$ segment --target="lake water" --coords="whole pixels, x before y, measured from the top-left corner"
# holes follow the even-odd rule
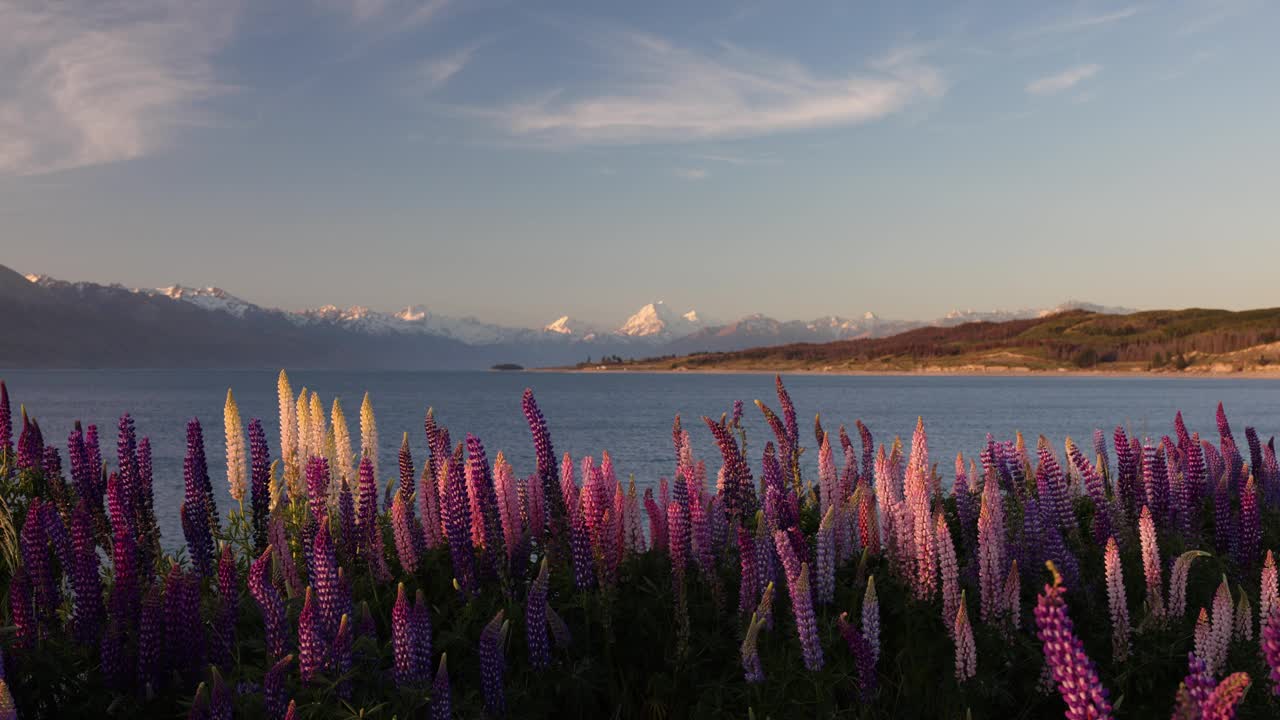
[[[370,391],[380,432],[383,481],[393,473],[402,432],[408,432],[417,467],[426,455],[422,418],[430,405],[457,442],[469,431],[484,440],[491,459],[502,449],[522,476],[533,471],[533,451],[519,402],[524,387],[532,387],[548,421],[557,454],[568,451],[576,458],[608,449],[622,478],[632,473],[642,487],[672,474],[674,462],[670,431],[673,415],[682,414],[697,452],[714,474],[720,456],[699,417],[729,411],[734,400],[743,399],[753,470],[758,474],[760,450],[772,436],[752,402],[757,397],[778,410],[771,374],[562,374],[550,373],[301,371],[289,374],[296,393],[304,386],[320,393],[326,407],[338,396],[358,443],[358,411],[363,392]],[[800,415],[802,445],[812,445],[812,418],[819,412],[828,431],[862,418],[880,444],[900,435],[908,443],[918,415],[925,417],[932,459],[949,480],[955,454],[976,455],[988,431],[1004,440],[1020,429],[1031,443],[1044,433],[1060,452],[1067,435],[1088,447],[1093,429],[1125,425],[1137,436],[1171,434],[1173,413],[1181,408],[1190,428],[1215,441],[1214,410],[1222,400],[1240,442],[1246,425],[1256,426],[1264,439],[1280,431],[1280,380],[1125,377],[956,377],[800,375],[784,377]],[[114,466],[116,421],[122,412],[132,413],[140,435],[150,435],[154,453],[156,509],[167,543],[182,542],[178,523],[186,419],[201,418],[218,501],[225,511],[231,501],[226,493],[222,409],[226,388],[233,388],[244,420],[262,418],[273,452],[279,452],[276,372],[199,370],[69,371],[0,370],[15,408],[21,402],[40,422],[47,442],[59,444],[66,464],[65,441],[75,419],[99,425],[104,455]],[[805,456],[813,464],[816,451]]]

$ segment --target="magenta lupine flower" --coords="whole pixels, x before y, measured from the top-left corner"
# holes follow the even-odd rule
[[[1259,557],[1262,535],[1258,491],[1254,476],[1250,476],[1245,485],[1240,498],[1239,539],[1235,547],[1235,561],[1240,568],[1247,569],[1255,567]]]
[[[309,506],[311,515],[317,524],[323,525],[327,516],[327,501],[331,478],[327,458],[312,455],[307,461],[305,472]]]
[[[401,495],[397,494],[393,499],[391,510],[391,522],[395,544],[400,563],[405,572],[412,575],[416,572],[418,563],[418,550],[417,545],[414,541],[414,522],[407,504]]]
[[[777,447],[781,465],[785,465],[787,473],[792,472],[793,444],[781,419],[764,403],[757,399],[755,403],[765,417],[766,422],[773,432],[777,440]]]
[[[284,720],[296,720],[296,700],[290,700],[284,716]]]
[[[313,546],[314,572],[310,579],[317,603],[319,625],[326,638],[332,637],[344,608],[348,603],[344,602],[334,547],[327,524],[320,526],[317,530]]]
[[[30,577],[25,566],[20,565],[16,570],[10,582],[9,594],[11,619],[16,629],[14,647],[27,648],[33,644],[38,634],[38,624],[35,611],[35,604]]]
[[[1001,615],[1003,604],[1000,597],[1001,582],[1004,575],[1006,558],[1003,500],[994,474],[989,473],[984,488],[978,523],[980,603],[982,622],[990,625]]]
[[[75,598],[73,621],[74,636],[83,645],[89,646],[99,633],[104,612],[99,567],[99,561],[91,518],[86,500],[81,499],[71,517],[71,538],[74,560],[70,569],[71,583]]]
[[[561,492],[559,474],[552,443],[545,419],[534,398],[532,390],[527,388],[522,399],[522,408],[530,428],[534,443],[537,469],[547,522],[547,532],[555,535],[564,524],[566,511]]]
[[[1114,532],[1111,520],[1111,504],[1107,498],[1103,480],[1094,467],[1083,455],[1080,448],[1068,437],[1065,444],[1068,459],[1080,474],[1087,493],[1095,509],[1093,517],[1092,532],[1094,542],[1099,545],[1104,545]],[[1094,442],[1101,437],[1100,431]],[[1105,444],[1102,451],[1105,452]]]
[[[1141,512],[1139,522],[1139,533],[1149,609],[1154,616],[1161,618],[1164,614],[1163,587],[1161,563],[1155,528],[1149,507],[1143,506]]]
[[[126,413],[120,417],[118,425],[117,452],[118,471],[125,491],[123,497],[125,510],[136,533],[140,533],[144,530],[140,527],[141,515],[141,480],[138,466],[136,434],[134,420]]]
[[[283,717],[287,711],[285,682],[289,668],[295,657],[290,653],[276,662],[265,674],[262,683],[265,709],[267,717],[276,720]]]
[[[1042,643],[1046,665],[1067,707],[1066,717],[1074,720],[1087,718],[1100,719],[1111,718],[1112,709],[1107,698],[1107,691],[1100,683],[1095,666],[1085,652],[1082,643],[1075,634],[1064,597],[1066,590],[1055,567],[1049,562],[1049,569],[1053,576],[1053,584],[1045,585],[1044,592],[1039,595],[1035,613],[1038,637]]]
[[[29,574],[36,608],[39,618],[46,623],[52,621],[57,607],[61,604],[61,597],[57,580],[50,565],[49,548],[42,515],[44,503],[37,497],[33,497],[28,508],[27,518],[20,532],[20,554],[23,565]]]
[[[484,528],[484,554],[491,569],[497,569],[501,566],[505,567],[505,561],[507,553],[494,483],[484,446],[479,438],[469,433],[466,438],[468,473],[475,481],[473,500],[480,510],[479,523]]]
[[[407,431],[403,436],[398,455],[398,462],[399,478],[398,493],[404,503],[411,506],[412,497],[415,491],[415,472]]]
[[[250,594],[258,605],[262,613],[265,632],[266,647],[271,657],[280,658],[284,656],[287,650],[286,617],[283,600],[270,578],[270,566],[273,546],[269,546],[260,556],[251,563],[248,580],[248,586]]]
[[[518,547],[523,541],[523,531],[517,482],[513,468],[500,450],[493,464],[494,491],[497,501],[499,518],[508,561],[518,556]]]
[[[652,548],[657,551],[667,551],[668,543],[665,509],[660,509],[654,498],[653,488],[646,488],[644,494],[644,504],[649,523],[649,535]]]
[[[283,579],[284,586],[289,595],[293,596],[301,593],[303,584],[291,551],[289,538],[285,526],[285,519],[283,513],[277,513],[272,516],[268,529],[269,547],[276,563],[275,570]]]
[[[1280,607],[1272,606],[1271,611],[1265,616],[1263,628],[1260,637],[1262,653],[1269,669],[1273,694],[1280,695]]]
[[[137,644],[138,661],[137,678],[140,688],[156,687],[161,677],[164,644],[165,622],[162,586],[156,582],[149,589],[144,598],[141,606]]]
[[[1107,543],[1105,553],[1105,573],[1112,630],[1113,655],[1117,663],[1125,660],[1130,649],[1130,638],[1131,630],[1123,577],[1123,573],[1118,546],[1114,538],[1110,538]]]
[[[38,423],[28,417],[24,407],[21,411],[23,426],[22,432],[19,437],[16,456],[17,460],[16,466],[19,472],[27,470],[38,469],[43,455],[43,444],[42,435]]]
[[[12,434],[12,420],[10,400],[4,380],[0,380],[0,456],[7,460],[14,457],[14,450]]]
[[[507,626],[504,619],[505,610],[499,610],[482,631],[479,644],[479,653],[481,669],[481,680],[485,709],[490,716],[499,717],[505,714],[506,705],[504,684],[505,666],[504,644],[503,639]]]
[[[688,539],[689,532],[688,521],[684,516],[678,503],[672,500],[667,509],[667,522],[670,539],[669,552],[673,573],[673,580],[676,593],[682,592],[683,579],[686,567],[689,560],[688,553],[689,544]]]
[[[110,592],[109,615],[119,624],[120,632],[132,632],[137,616],[139,593],[136,545],[132,536],[126,530],[118,530],[113,533],[112,556],[114,577]],[[118,488],[118,482],[114,477],[108,481],[109,495],[118,494],[118,489],[113,493],[110,488]]]
[[[413,610],[409,602],[403,583],[398,584],[396,600],[393,606],[391,624],[391,631],[394,665],[394,678],[398,687],[404,689],[423,680],[423,669],[415,663],[414,647],[416,643],[412,618]]]
[[[973,636],[972,627],[968,619],[965,599],[963,592],[958,607],[957,613],[952,624],[955,649],[955,675],[958,682],[962,683],[976,675],[976,647]]]
[[[1232,720],[1236,715],[1237,706],[1251,685],[1251,679],[1247,672],[1238,672],[1229,676],[1219,683],[1202,705],[1201,710],[1201,720]]]
[[[1272,551],[1268,549],[1265,556],[1260,582],[1260,594],[1259,617],[1260,623],[1266,623],[1271,615],[1272,610],[1280,605],[1280,580]],[[1259,636],[1262,636],[1262,627],[1259,627]]]
[[[447,654],[442,654],[438,669],[432,687],[430,705],[431,720],[452,720],[452,707],[451,688],[447,668]]]
[[[728,430],[709,418],[703,417],[704,421],[711,431],[721,452],[726,470],[725,490],[724,497],[726,509],[731,517],[754,514],[757,504],[751,472],[749,467],[742,456],[736,440]]]
[[[268,544],[268,524],[269,520],[271,459],[268,443],[260,420],[253,418],[248,425],[248,432],[251,462],[251,525],[253,529],[254,549],[259,554]]]
[[[449,548],[455,577],[463,593],[470,593],[474,588],[475,571],[474,566],[474,551],[471,543],[470,520],[464,475],[461,459],[461,447],[460,444],[449,462],[446,475],[446,490],[443,511],[449,543]],[[526,392],[526,398],[532,401],[532,395]],[[558,488],[555,494],[559,497]]]
[[[802,650],[805,667],[814,673],[823,668],[823,657],[821,645],[818,637],[816,619],[814,615],[808,565],[802,563],[798,576],[788,579],[788,584],[794,618]]]
[[[98,470],[90,466],[84,441],[84,436],[77,421],[77,425],[68,438],[68,457],[69,467],[73,484],[80,498],[91,502],[96,501],[100,506],[101,502],[96,476]]]
[[[303,607],[298,619],[298,640],[300,675],[304,683],[310,682],[323,667],[328,651],[328,646],[322,626],[318,604],[314,599],[311,587],[306,588]]]
[[[165,581],[164,596],[164,632],[167,661],[170,666],[189,677],[194,675],[205,663],[205,646],[203,626],[200,615],[200,587],[198,579],[183,572],[173,565]]]
[[[419,520],[422,527],[422,538],[427,549],[434,549],[445,543],[443,522],[441,517],[440,500],[440,483],[436,480],[443,477],[432,474],[431,465],[427,464],[423,469],[419,482],[419,488],[417,499]]]

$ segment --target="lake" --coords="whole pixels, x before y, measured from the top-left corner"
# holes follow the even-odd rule
[[[713,477],[720,456],[699,416],[731,411],[733,400],[743,399],[753,472],[759,473],[759,453],[771,435],[752,401],[757,398],[778,410],[771,374],[707,374],[298,371],[289,373],[296,394],[303,386],[319,393],[327,408],[338,396],[358,444],[358,411],[363,392],[370,391],[380,432],[382,481],[394,473],[402,433],[408,432],[417,468],[426,454],[422,420],[429,405],[458,442],[470,431],[484,440],[491,460],[502,449],[522,477],[534,470],[532,444],[520,407],[522,389],[532,387],[549,424],[556,451],[578,457],[608,449],[623,480],[631,473],[642,487],[672,475],[674,460],[670,432],[673,415],[682,414],[699,458],[705,459]],[[1245,426],[1256,426],[1264,440],[1280,430],[1280,380],[1246,378],[862,376],[797,375],[783,377],[799,411],[802,444],[813,445],[812,419],[819,412],[828,431],[862,418],[880,444],[900,435],[908,443],[918,415],[926,420],[931,458],[949,481],[956,451],[976,456],[988,431],[1005,440],[1021,429],[1030,445],[1044,433],[1061,455],[1063,439],[1069,435],[1088,448],[1094,427],[1110,432],[1120,423],[1138,436],[1172,434],[1173,413],[1181,409],[1190,428],[1215,442],[1214,410],[1222,400],[1241,444]],[[194,415],[202,420],[216,496],[224,513],[231,501],[226,493],[222,409],[226,388],[233,388],[244,420],[262,418],[274,454],[279,452],[276,372],[205,370],[105,370],[59,371],[2,370],[16,414],[20,402],[40,421],[47,442],[59,446],[66,464],[65,442],[75,419],[99,425],[104,455],[114,466],[116,425],[120,413],[132,413],[140,436],[150,435],[154,453],[156,509],[166,544],[182,541],[178,522],[186,421]],[[813,466],[817,452],[808,452],[805,459]]]

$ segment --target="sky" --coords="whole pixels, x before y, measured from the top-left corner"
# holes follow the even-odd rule
[[[22,272],[138,287],[214,285],[259,304],[296,309],[332,303],[392,310],[411,304],[507,324],[540,326],[564,314],[610,326],[655,299],[723,321],[759,311],[784,320],[874,312],[885,317],[925,320],[955,309],[1044,307],[1069,299],[1140,308],[1275,306],[1280,253],[1280,44],[1280,3],[1264,0],[1153,0],[1149,2],[666,2],[620,3],[459,0],[0,0],[0,262]]]

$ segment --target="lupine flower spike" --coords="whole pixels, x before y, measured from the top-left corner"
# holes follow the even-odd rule
[[[1067,705],[1067,718],[1108,719],[1112,717],[1112,708],[1108,701],[1106,689],[1101,685],[1095,666],[1085,653],[1081,642],[1075,634],[1065,601],[1066,588],[1055,565],[1051,561],[1047,565],[1052,575],[1052,581],[1039,596],[1035,614],[1038,636],[1042,644],[1046,664],[1062,698]]]

